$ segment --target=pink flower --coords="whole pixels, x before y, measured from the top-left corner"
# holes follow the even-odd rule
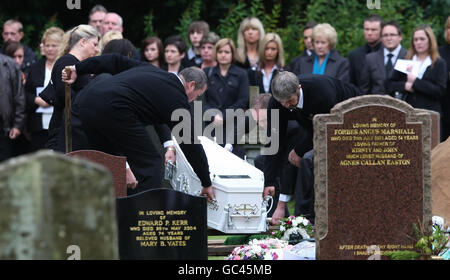
[[[267,245],[265,244],[260,244],[261,248],[266,249],[267,247]]]
[[[278,258],[278,256],[275,252],[271,255],[273,256],[273,260],[277,260]]]
[[[236,255],[233,259],[234,260],[241,260],[240,256]]]

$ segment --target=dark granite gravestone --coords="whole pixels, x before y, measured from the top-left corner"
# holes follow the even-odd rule
[[[410,250],[414,248],[413,234],[413,224],[423,223],[427,226],[431,220],[431,180],[430,161],[432,132],[430,114],[420,110],[415,110],[405,102],[385,96],[371,95],[353,98],[338,104],[331,110],[331,114],[314,116],[315,177],[316,249],[317,259],[379,259],[381,253],[394,250]]]
[[[206,198],[193,196],[169,189],[156,189],[147,191],[134,195],[117,199],[117,211],[119,230],[119,259],[162,260],[207,260],[207,221]]]
[[[94,150],[80,150],[65,154],[68,156],[75,157],[79,157],[90,160],[103,166],[109,170],[112,174],[115,191],[116,197],[127,197],[126,176],[126,157],[115,156],[102,152]]]

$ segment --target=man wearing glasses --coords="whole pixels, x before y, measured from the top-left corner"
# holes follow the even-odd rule
[[[386,92],[385,83],[392,73],[397,59],[401,59],[406,55],[407,51],[406,49],[402,48],[401,43],[402,39],[401,30],[397,22],[391,21],[382,26],[381,39],[383,46],[381,49],[376,52],[372,53],[366,55],[366,60],[365,65],[361,73],[361,83],[360,87],[362,94],[385,94]]]

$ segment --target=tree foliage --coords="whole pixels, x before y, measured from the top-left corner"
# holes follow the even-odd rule
[[[307,21],[314,20],[319,23],[328,22],[336,29],[338,36],[337,50],[345,57],[350,51],[364,43],[363,31],[362,27],[364,18],[371,14],[378,14],[386,20],[394,19],[399,22],[403,32],[402,45],[407,48],[414,28],[420,24],[429,24],[433,29],[440,44],[444,44],[443,34],[445,21],[450,13],[450,0],[380,0],[381,9],[368,9],[367,1],[359,0],[202,0],[182,0],[148,1],[132,0],[112,2],[104,0],[82,0],[83,9],[79,11],[66,9],[66,1],[46,1],[22,0],[20,1],[0,1],[0,24],[11,18],[20,19],[24,25],[24,43],[38,50],[40,37],[47,26],[55,24],[67,29],[75,25],[87,22],[89,9],[96,4],[102,4],[112,11],[118,12],[124,18],[125,26],[124,36],[139,46],[144,38],[156,35],[163,39],[171,35],[179,34],[188,42],[188,25],[194,20],[204,20],[210,24],[210,29],[222,37],[229,37],[236,40],[240,23],[245,17],[254,16],[261,20],[267,32],[275,32],[279,34],[284,44],[286,63],[305,49],[301,38],[302,29]]]

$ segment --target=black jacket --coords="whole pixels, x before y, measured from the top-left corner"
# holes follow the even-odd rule
[[[227,141],[227,134],[230,138],[231,133],[235,134],[233,143],[236,143],[237,134],[236,125],[234,131],[226,133],[226,127],[227,109],[241,109],[246,110],[249,106],[249,85],[247,72],[243,69],[235,65],[231,65],[225,77],[221,75],[219,66],[205,68],[204,70],[208,78],[208,88],[203,97],[204,107],[205,110],[212,109],[217,109],[221,111],[224,122],[224,142],[230,143],[231,140]],[[218,143],[222,145],[227,143]]]
[[[371,47],[366,44],[350,52],[348,56],[349,64],[349,82],[359,87],[360,87],[361,83],[361,72],[364,66],[365,62],[365,58],[367,54],[378,51],[382,46],[381,42],[376,45],[377,46]]]
[[[58,59],[53,66],[51,76],[51,81],[47,87],[53,87],[53,90],[44,90],[40,95],[45,101],[54,107],[54,109],[49,127],[49,137],[45,148],[56,150],[63,152],[65,138],[64,131],[64,119],[65,97],[65,85],[62,81],[62,70],[67,66],[74,65],[80,61],[74,56],[70,54],[66,54]],[[87,85],[91,78],[87,73],[86,75],[79,75],[76,82],[71,87],[71,98],[72,104],[77,94],[77,93]]]
[[[312,123],[313,117],[317,114],[322,114],[329,113],[333,106],[347,99],[360,95],[359,89],[349,83],[324,75],[305,74],[298,76],[303,93],[303,109],[296,108],[292,110],[287,109],[272,97],[269,102],[267,114],[268,130],[271,134],[272,141],[274,141],[274,137],[278,137],[280,146],[284,148],[285,144],[287,131],[287,125],[289,120],[296,120],[305,130],[309,131],[309,135],[312,135],[313,128]],[[273,155],[267,155],[265,159],[264,173],[265,175],[265,186],[273,186],[275,183],[276,173],[282,161],[281,153],[279,152]],[[304,145],[306,143],[312,143],[306,139],[298,143],[294,149],[298,156],[302,156],[306,152],[312,149],[312,146]],[[279,113],[279,129],[272,129],[271,124],[271,109],[277,109]],[[271,143],[265,145],[270,148]]]
[[[431,64],[426,70],[422,78],[423,79],[417,78],[413,84],[412,89],[413,87],[414,92],[407,92],[405,89],[405,84],[407,80],[407,75],[401,72],[395,70],[393,74],[387,82],[387,91],[392,97],[397,92],[405,93],[406,95],[405,101],[416,108],[431,110],[441,113],[441,100],[446,92],[448,73],[446,64],[444,60],[439,57],[432,66]]]
[[[262,93],[266,93],[266,90],[265,90],[263,82],[263,75],[261,72],[261,68],[260,70],[259,68],[255,70],[249,69],[248,72],[249,85],[252,86],[258,86],[259,88],[259,92]],[[271,87],[271,83],[272,81],[278,73],[280,71],[276,68],[273,72],[271,79],[269,83],[269,90],[267,93],[272,93]]]
[[[301,74],[300,73],[300,59],[303,57],[307,57],[309,56],[306,50],[307,49],[305,49],[302,54],[298,56],[291,60],[288,67],[287,66],[287,70],[296,74],[297,75]]]
[[[171,119],[173,111],[180,109],[190,110],[189,102],[182,83],[176,75],[167,72],[148,64],[116,54],[111,54],[91,58],[78,63],[76,67],[78,75],[90,73],[96,74],[109,73],[115,75],[101,81],[101,87],[94,83],[85,88],[77,97],[72,110],[75,115],[82,109],[91,110],[125,110],[132,113],[129,115],[117,115],[121,123],[134,123],[136,120],[144,125],[165,124],[171,129],[180,122]],[[211,185],[206,155],[200,144],[186,144],[180,143],[180,147],[201,181],[203,187],[207,187]],[[191,128],[190,143],[194,143],[194,118],[191,113]]]
[[[35,132],[43,130],[42,123],[42,113],[36,113],[36,110],[39,106],[35,104],[36,92],[36,88],[44,86],[46,57],[44,57],[36,63],[31,66],[26,82],[25,87],[27,115],[27,127],[30,132]]]
[[[336,78],[340,80],[348,82],[349,80],[349,63],[347,59],[340,56],[336,50],[331,50],[330,55],[327,62],[324,74],[325,75]],[[300,58],[297,67],[298,74],[296,75],[303,74],[309,74],[313,73],[315,54],[310,56],[304,56]]]
[[[442,99],[442,119],[448,123],[450,123],[450,44],[447,44],[447,45],[439,47],[439,52],[441,56],[442,59],[446,61],[447,69],[448,72],[447,89],[446,93]]]
[[[386,94],[386,82],[389,76],[392,75],[393,71],[389,71],[392,73],[386,74],[386,68],[384,63],[385,59],[384,52],[384,48],[380,48],[378,51],[370,53],[366,55],[366,61],[363,69],[361,75],[361,82],[360,87],[362,94]],[[397,59],[403,59],[407,52],[407,50],[402,48],[399,53]],[[396,61],[392,63],[395,65]]]

